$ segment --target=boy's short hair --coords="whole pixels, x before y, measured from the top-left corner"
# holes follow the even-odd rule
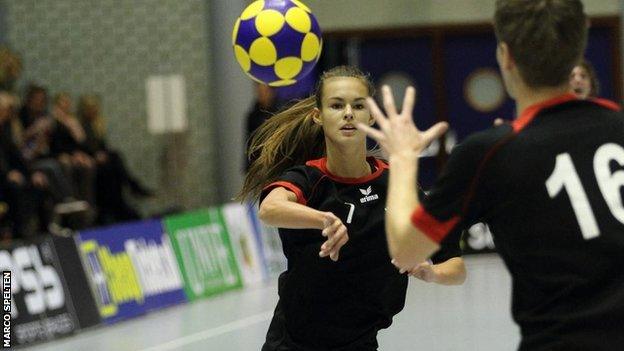
[[[494,22],[494,29],[498,41],[506,43],[525,83],[531,88],[558,86],[568,81],[569,75],[574,66],[578,63],[586,47],[587,35],[587,20],[580,0],[497,0]]]

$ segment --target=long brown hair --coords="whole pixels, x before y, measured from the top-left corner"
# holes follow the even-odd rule
[[[299,101],[290,107],[274,115],[261,125],[252,135],[247,155],[259,155],[251,164],[244,182],[242,189],[235,199],[240,200],[251,199],[256,200],[260,197],[263,187],[275,180],[287,169],[297,165],[303,165],[306,161],[323,157],[325,153],[325,140],[322,127],[313,121],[316,108],[321,109],[322,96],[325,79],[340,77],[351,77],[360,79],[367,88],[370,96],[374,95],[374,87],[369,76],[358,69],[350,66],[338,66],[322,73],[313,94],[307,98]]]

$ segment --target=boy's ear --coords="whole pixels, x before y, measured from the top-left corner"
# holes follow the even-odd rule
[[[503,42],[500,42],[498,48],[497,48],[499,52],[498,51],[500,61],[500,65],[502,69],[509,70],[513,69],[515,66],[515,62],[511,52],[507,43]]]

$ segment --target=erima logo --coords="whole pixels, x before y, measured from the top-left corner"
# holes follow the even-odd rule
[[[359,199],[362,204],[368,202],[376,200],[380,197],[376,194],[372,194],[371,196],[372,190],[372,186],[367,187],[369,188],[363,189],[359,189],[359,190],[364,197]]]

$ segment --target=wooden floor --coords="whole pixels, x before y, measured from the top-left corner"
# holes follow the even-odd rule
[[[463,286],[450,287],[428,284],[411,278],[406,307],[395,319],[393,325],[379,334],[380,350],[475,351],[510,351],[516,349],[519,339],[519,333],[510,316],[510,278],[501,260],[496,255],[467,256],[468,279]],[[260,350],[277,298],[276,281],[264,287],[229,293],[215,298],[177,306],[112,326],[95,328],[65,339],[21,349],[36,351],[84,350],[89,351],[156,351],[173,350],[196,351],[202,350],[229,351]]]

